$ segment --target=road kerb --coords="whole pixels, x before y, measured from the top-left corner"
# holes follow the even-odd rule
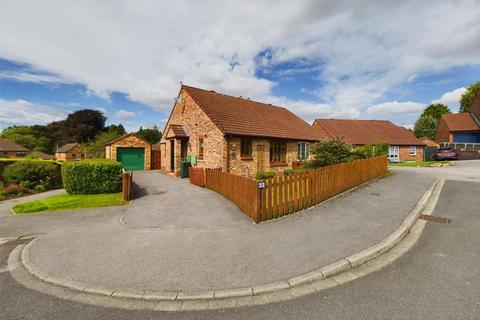
[[[27,271],[37,278],[43,281],[77,291],[120,298],[126,298],[142,300],[151,300],[160,301],[159,306],[164,305],[172,310],[177,308],[166,303],[182,304],[182,311],[188,308],[197,309],[207,309],[212,300],[224,299],[247,298],[255,299],[255,296],[261,296],[308,286],[319,284],[329,278],[338,283],[342,283],[351,278],[347,271],[355,272],[355,269],[372,260],[379,257],[394,247],[410,232],[420,214],[429,214],[434,207],[443,185],[443,179],[436,180],[395,231],[383,240],[375,245],[360,252],[310,272],[283,281],[279,281],[246,288],[231,289],[197,292],[139,292],[131,292],[127,290],[115,290],[84,283],[49,276],[35,265],[29,257],[29,250],[36,239],[24,246],[20,255],[20,260]],[[220,305],[231,305],[228,301]]]

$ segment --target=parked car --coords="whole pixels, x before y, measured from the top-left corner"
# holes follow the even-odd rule
[[[452,148],[440,148],[436,150],[431,154],[431,160],[439,161],[446,160],[458,160],[459,155],[458,151]]]

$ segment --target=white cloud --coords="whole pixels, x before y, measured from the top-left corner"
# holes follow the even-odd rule
[[[21,82],[28,82],[42,84],[46,84],[50,83],[53,84],[68,83],[68,81],[59,77],[55,75],[35,73],[22,71],[4,71],[0,73],[0,79],[4,79],[13,80]]]
[[[126,110],[120,109],[114,115],[116,119],[127,121],[130,121],[134,119],[136,115],[135,112],[128,111]]]
[[[52,107],[34,103],[20,99],[12,101],[0,99],[0,129],[13,125],[22,125],[45,124],[54,121],[59,121],[65,119],[67,114],[64,110]]]
[[[466,87],[456,88],[455,90],[444,93],[440,98],[432,101],[432,103],[441,103],[446,105],[449,106],[457,107],[459,104],[461,97],[465,92],[468,89],[464,88]]]
[[[63,80],[82,83],[87,86],[87,94],[95,94],[107,100],[112,91],[125,92],[131,100],[144,103],[159,111],[169,110],[181,82],[222,92],[264,100],[272,96],[273,81],[258,78],[256,68],[260,65],[268,67],[278,63],[303,61],[323,82],[316,90],[317,102],[288,101],[291,110],[308,116],[318,110],[319,114],[357,117],[365,107],[383,100],[389,90],[413,80],[420,74],[439,72],[455,66],[480,63],[480,11],[476,0],[424,2],[412,1],[383,1],[355,2],[344,0],[334,1],[276,1],[274,7],[270,1],[203,1],[199,2],[167,1],[118,2],[114,1],[79,1],[67,3],[53,0],[46,2],[18,0],[2,2],[2,43],[0,55],[5,58],[30,64],[35,68],[53,73]],[[267,50],[271,52],[271,58],[257,59],[258,53]],[[32,81],[57,81],[48,77],[36,75]],[[15,75],[19,79],[27,80],[27,75]],[[291,76],[295,71],[284,71]]]
[[[367,114],[382,115],[399,115],[412,114],[416,114],[422,111],[426,107],[425,104],[409,101],[405,102],[391,101],[369,106],[367,109]]]

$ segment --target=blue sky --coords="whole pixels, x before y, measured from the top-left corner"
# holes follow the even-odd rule
[[[388,3],[378,0],[352,3],[348,1],[278,1],[274,7],[267,1],[253,1],[246,3],[207,1],[201,4],[191,1],[168,2],[164,1],[85,1],[69,3],[54,0],[41,4],[36,1],[17,0],[2,3],[0,55],[0,129],[13,124],[47,123],[61,118],[72,111],[84,108],[98,109],[106,113],[109,123],[122,123],[131,132],[141,127],[163,126],[178,92],[180,82],[229,94],[248,97],[286,107],[310,123],[316,117],[374,119],[388,119],[399,125],[411,126],[426,105],[432,102],[442,102],[457,110],[458,101],[466,86],[480,80],[480,13],[477,0],[453,1],[445,0],[427,4],[414,1]]]

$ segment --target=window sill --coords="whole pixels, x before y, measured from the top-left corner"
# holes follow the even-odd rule
[[[288,166],[288,163],[286,162],[270,162],[270,167],[281,167]]]
[[[240,159],[243,161],[252,161],[254,160],[253,157],[249,156],[242,156]]]

